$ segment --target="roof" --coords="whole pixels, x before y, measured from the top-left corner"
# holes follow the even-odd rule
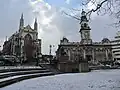
[[[110,43],[110,40],[107,38],[103,38],[102,43]]]
[[[25,27],[24,28],[33,30],[29,24]]]

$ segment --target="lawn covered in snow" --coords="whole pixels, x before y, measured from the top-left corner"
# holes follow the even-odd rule
[[[31,79],[23,81],[20,82],[6,87],[0,89],[1,90],[120,90],[120,71],[119,69],[113,70],[98,70],[87,73],[78,73],[68,74],[64,74],[52,76],[41,77],[33,79]]]
[[[3,69],[21,69],[34,68],[42,68],[38,66],[0,66],[0,70]]]

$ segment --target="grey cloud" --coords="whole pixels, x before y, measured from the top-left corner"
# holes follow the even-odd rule
[[[105,37],[106,38],[113,39],[117,31],[117,30],[113,25],[113,21],[110,16],[104,15],[106,16],[94,16],[96,17],[92,20],[91,21],[91,25],[90,23],[92,31],[91,32],[92,37],[94,41],[100,41]]]
[[[9,2],[12,0],[2,0],[0,3],[1,4],[0,7],[1,14],[0,15],[1,19],[0,17],[0,26],[1,24],[0,28],[0,32],[1,30],[0,34],[1,32],[0,37],[2,38],[6,36],[9,36],[13,33],[18,30],[19,22],[20,17],[22,12],[24,13],[26,22],[31,22],[31,21],[30,17],[31,19],[30,9],[27,4],[28,3],[27,0],[18,0],[18,1],[14,3],[15,2]]]
[[[80,37],[79,30],[80,28],[79,21],[74,20],[73,18],[69,17],[66,16],[61,14],[60,11],[62,9],[51,6],[51,9],[48,8],[45,4],[46,3],[42,3],[42,7],[39,6],[40,4],[37,5],[33,8],[28,1],[29,0],[19,0],[13,3],[15,4],[13,6],[12,3],[7,1],[8,0],[2,0],[0,4],[0,9],[2,14],[0,14],[0,22],[0,38],[4,38],[5,36],[9,36],[13,33],[18,30],[19,20],[21,14],[23,11],[24,15],[25,23],[28,24],[33,24],[34,18],[36,16],[38,17],[39,31],[39,38],[42,38],[42,52],[48,54],[49,50],[49,45],[52,44],[56,46],[53,49],[53,53],[57,48],[58,43],[59,45],[59,40],[64,36],[65,36],[71,41],[80,41]],[[99,39],[100,41],[102,37],[106,37],[115,36],[112,34],[116,32],[115,31],[113,27],[107,26],[111,21],[110,18],[104,17],[106,18],[96,16],[91,22],[91,32],[93,40],[98,41]],[[49,23],[47,24],[43,24],[42,22],[45,16],[47,18],[51,17],[52,15],[53,17]],[[3,6],[3,3],[5,5]],[[44,14],[43,12],[44,10]]]
[[[61,13],[58,12],[58,14],[57,12],[51,23],[52,25],[56,24],[59,30],[65,34],[63,35],[68,35],[72,34],[73,35],[77,32],[79,31],[79,25],[78,27],[79,23],[79,22],[70,17],[66,17],[66,16],[61,14]]]

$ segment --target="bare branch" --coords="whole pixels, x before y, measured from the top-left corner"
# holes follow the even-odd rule
[[[83,0],[82,3],[82,5],[86,8],[87,7],[88,8],[89,3],[91,6],[95,6],[96,7],[92,9],[87,12],[86,13],[87,16],[90,20],[91,15],[93,12],[97,12],[98,16],[100,14],[101,15],[105,15],[107,13],[110,15],[114,16],[117,20],[116,19],[116,23],[113,24],[117,26],[115,27],[120,27],[120,0]],[[75,12],[80,12],[81,10],[80,9],[76,9],[72,8],[73,9],[70,9],[73,14],[73,15],[67,13],[63,11],[64,14],[71,17],[77,19],[75,20],[80,20],[80,16]]]
[[[96,9],[93,9],[88,12],[87,11],[87,15],[89,15],[90,16],[92,12],[96,12],[96,11],[100,10],[100,9],[104,3],[108,1],[109,0],[105,0],[99,4],[98,3]]]
[[[69,10],[78,11],[82,11],[79,9],[72,8]]]
[[[77,20],[79,20],[81,19],[75,16],[73,16],[63,11],[64,14],[73,18]]]

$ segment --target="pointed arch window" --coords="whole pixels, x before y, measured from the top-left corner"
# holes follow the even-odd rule
[[[32,44],[32,38],[30,34],[27,34],[24,38],[26,44]]]

